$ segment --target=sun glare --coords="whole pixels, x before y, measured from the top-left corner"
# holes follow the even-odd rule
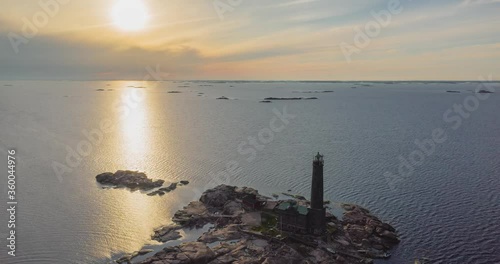
[[[137,31],[143,29],[148,21],[149,17],[147,9],[144,3],[140,0],[118,0],[118,1],[113,8],[112,13],[112,17],[115,25],[123,30],[130,31]]]

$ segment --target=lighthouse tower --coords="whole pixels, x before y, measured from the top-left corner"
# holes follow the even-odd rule
[[[324,194],[323,171],[324,163],[323,156],[318,153],[313,160],[313,168],[311,190],[311,207],[309,211],[309,221],[310,233],[316,235],[320,236],[325,234],[326,226],[326,211],[324,207]]]

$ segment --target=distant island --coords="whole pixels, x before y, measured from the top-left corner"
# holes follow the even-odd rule
[[[268,97],[263,100],[265,101],[282,100],[314,100],[319,99],[316,97]]]
[[[494,92],[487,90],[481,89],[483,90],[480,90],[476,93],[487,94],[494,93]]]

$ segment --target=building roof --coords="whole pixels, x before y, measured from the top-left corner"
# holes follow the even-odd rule
[[[294,211],[302,215],[307,215],[309,211],[307,207],[298,205],[296,203],[288,202],[284,202],[280,204],[276,209],[280,211]]]

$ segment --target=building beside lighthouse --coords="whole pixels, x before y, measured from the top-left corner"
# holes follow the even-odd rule
[[[314,235],[319,236],[324,235],[326,230],[326,210],[324,206],[324,184],[323,173],[324,161],[323,156],[318,153],[313,160],[310,207],[303,206],[294,201],[283,202],[277,206],[275,210],[278,215],[278,228],[283,231],[290,232]]]

